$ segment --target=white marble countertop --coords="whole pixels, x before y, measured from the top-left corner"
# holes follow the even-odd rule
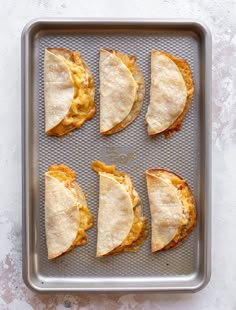
[[[0,98],[0,163],[1,173],[0,242],[0,309],[110,309],[177,309],[222,309],[226,310],[236,309],[236,252],[235,239],[236,197],[235,193],[236,175],[236,72],[236,0],[198,0],[194,1],[182,0],[139,0],[135,1],[121,0],[117,1],[99,0],[84,1],[80,0],[11,0],[5,1],[1,0],[0,9],[0,32],[1,36],[0,53],[0,83],[1,87]],[[21,269],[22,260],[21,253],[21,145],[20,115],[21,111],[20,90],[21,77],[20,72],[20,39],[22,28],[31,18],[48,17],[104,17],[183,18],[196,18],[205,22],[211,30],[213,39],[213,167],[213,260],[211,281],[205,289],[195,294],[125,294],[97,295],[93,294],[79,295],[37,295],[26,288],[22,280]]]

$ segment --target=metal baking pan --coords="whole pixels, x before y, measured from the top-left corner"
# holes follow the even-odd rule
[[[139,291],[154,292],[160,291],[177,292],[195,292],[204,287],[209,280],[211,255],[211,205],[210,196],[211,182],[210,178],[211,156],[211,36],[206,27],[197,21],[141,20],[115,20],[41,19],[30,22],[24,29],[22,36],[22,106],[23,162],[23,278],[28,287],[39,292],[89,292]],[[145,169],[157,166],[172,170],[186,179],[193,191],[196,201],[198,216],[197,226],[189,237],[175,249],[154,254],[150,253],[150,235],[138,253],[125,253],[111,257],[99,259],[95,257],[96,239],[96,226],[88,232],[89,241],[86,246],[78,247],[71,252],[53,261],[48,261],[45,236],[44,217],[44,174],[50,164],[65,163],[78,173],[78,181],[86,195],[89,206],[96,220],[98,204],[98,177],[90,168],[90,163],[96,159],[104,160],[107,164],[113,163],[120,169],[130,174],[144,204],[144,209],[150,228],[150,217],[144,173]],[[80,129],[62,138],[48,137],[44,133],[43,57],[45,47],[64,47],[75,50],[79,50],[89,66],[95,78],[97,114],[95,118],[87,123]],[[150,49],[164,50],[187,60],[192,69],[195,86],[195,93],[191,108],[184,121],[182,130],[169,140],[159,136],[152,138],[148,137],[144,120],[149,100],[150,68]],[[110,48],[136,55],[146,82],[146,93],[144,105],[141,114],[133,123],[120,133],[107,137],[102,137],[99,133],[99,87],[98,68],[100,48]]]

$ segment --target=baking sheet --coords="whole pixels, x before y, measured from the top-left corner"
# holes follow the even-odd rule
[[[37,291],[113,291],[117,290],[136,291],[194,291],[204,286],[209,279],[210,267],[210,144],[210,90],[211,86],[210,73],[210,41],[209,34],[203,26],[195,22],[121,21],[107,21],[39,20],[32,23],[25,28],[22,39],[23,111],[23,171],[23,226],[24,230],[23,255],[23,273],[26,284]],[[133,183],[142,200],[150,232],[150,217],[144,171],[149,168],[158,167],[172,170],[186,179],[194,194],[197,207],[198,223],[192,234],[176,249],[154,254],[150,253],[150,235],[138,253],[127,253],[99,259],[95,257],[96,247],[96,222],[98,206],[98,176],[90,169],[91,161],[98,159],[114,165],[132,176]],[[48,47],[62,47],[80,51],[92,72],[95,80],[97,114],[81,128],[62,138],[49,137],[44,134],[44,113],[43,68],[44,49]],[[86,196],[89,207],[95,218],[95,225],[88,233],[88,244],[52,261],[48,261],[46,245],[44,219],[44,174],[50,164],[64,163],[77,172],[77,180]],[[148,137],[144,119],[149,101],[150,71],[150,49],[164,50],[187,60],[191,67],[195,86],[195,92],[191,107],[184,121],[182,130],[169,139],[160,136]],[[116,49],[122,52],[135,55],[146,82],[146,95],[142,111],[136,120],[124,130],[106,138],[99,134],[99,80],[98,69],[100,48]]]

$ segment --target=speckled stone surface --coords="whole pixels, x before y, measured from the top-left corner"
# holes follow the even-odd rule
[[[204,0],[189,1],[185,0],[165,1],[156,0],[134,1],[120,0],[115,2],[107,0],[100,1],[92,0],[88,1],[74,0],[23,0],[19,1],[11,0],[6,1],[0,0],[0,32],[1,36],[0,53],[0,83],[1,87],[0,96],[0,163],[1,173],[0,184],[1,192],[0,227],[0,309],[89,309],[141,309],[145,310],[154,309],[162,310],[169,309],[236,309],[236,254],[235,239],[236,197],[235,193],[236,175],[236,73],[236,1]],[[80,295],[40,295],[33,293],[26,288],[22,280],[21,269],[22,260],[21,251],[21,171],[20,88],[20,37],[23,26],[32,18],[48,16],[56,17],[108,17],[196,18],[205,22],[209,27],[212,33],[213,43],[213,143],[212,151],[213,155],[212,177],[213,181],[213,259],[211,281],[205,289],[195,294],[124,294],[96,295],[92,294]]]

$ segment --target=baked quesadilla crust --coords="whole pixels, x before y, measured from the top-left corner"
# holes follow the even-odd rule
[[[127,251],[134,252],[138,251],[147,236],[146,220],[143,214],[143,208],[138,194],[133,187],[130,177],[125,173],[117,171],[116,170],[115,166],[107,166],[103,163],[95,160],[92,165],[92,169],[100,175],[100,197],[98,224],[98,241],[97,245],[99,250],[97,250],[97,257],[119,254],[119,253]],[[120,227],[113,231],[114,233],[112,237],[113,243],[109,250],[104,250],[105,246],[101,241],[106,230],[103,225],[112,226],[112,220]],[[102,189],[104,187],[105,177],[111,181],[112,179],[114,184],[120,192],[124,194],[128,202],[121,201],[121,195],[115,193],[113,186],[107,188],[106,193],[102,193]],[[119,235],[119,229],[126,229],[122,225],[129,227],[125,235],[123,234],[122,239],[116,240],[116,235]],[[117,214],[117,208],[123,208],[125,203],[127,210],[127,214],[123,213],[122,216]],[[102,207],[104,210],[104,201],[107,201],[107,209],[106,217],[101,218]],[[103,241],[105,243],[109,240],[110,236],[109,234]],[[123,220],[128,218],[130,216],[130,220],[127,223]],[[116,246],[114,246],[114,239],[116,242]],[[110,194],[112,198],[107,198]],[[132,221],[131,219],[131,213],[132,215]],[[101,197],[104,194],[103,198]],[[113,202],[110,201],[113,199]]]
[[[87,120],[91,120],[95,116],[96,110],[94,101],[95,91],[93,77],[87,65],[81,57],[79,52],[72,51],[64,48],[47,48],[44,52],[53,54],[58,63],[64,64],[69,72],[70,76],[72,90],[71,91],[71,99],[61,97],[61,101],[57,102],[61,107],[69,105],[69,108],[64,108],[64,112],[63,116],[60,116],[60,122],[48,128],[46,121],[46,135],[62,136],[77,128],[80,128]],[[48,62],[45,54],[45,107],[46,119],[50,119],[52,117],[56,117],[57,113],[57,106],[53,98],[56,94],[51,93],[53,88],[46,81],[48,75],[53,74],[52,68],[55,65]],[[62,70],[60,80],[53,85],[57,85],[60,83],[62,91],[66,88],[61,77],[66,76]],[[67,102],[63,102],[64,99]]]
[[[119,59],[120,63],[123,63],[131,74],[133,79],[134,86],[136,87],[136,93],[133,100],[133,104],[129,112],[125,118],[121,121],[108,130],[100,130],[100,133],[106,135],[110,135],[116,133],[120,131],[132,123],[139,114],[142,108],[145,92],[145,82],[141,71],[136,62],[136,57],[134,56],[128,55],[115,50],[103,49],[99,53],[107,52],[111,54],[116,56]],[[119,102],[115,103],[119,105]],[[101,71],[102,67],[100,67]]]
[[[192,101],[192,99],[194,92],[194,83],[193,81],[191,69],[188,63],[184,59],[178,58],[175,56],[169,53],[162,51],[160,51],[152,50],[152,56],[159,55],[163,55],[167,57],[176,64],[184,80],[187,92],[186,100],[183,111],[181,113],[168,128],[162,130],[157,132],[153,131],[148,131],[148,134],[151,135],[159,134],[163,133],[166,138],[173,136],[175,132],[180,130],[181,129],[183,120],[189,109]],[[147,121],[145,117],[145,121],[147,124]]]
[[[48,253],[48,259],[52,259],[62,255],[72,250],[78,245],[85,245],[87,242],[87,235],[85,231],[89,229],[93,226],[93,217],[88,208],[85,197],[79,186],[75,181],[76,173],[65,165],[51,165],[45,175],[45,224]]]
[[[146,171],[146,177],[152,176],[156,176],[165,178],[171,181],[171,182],[175,187],[177,191],[180,202],[181,200],[182,209],[184,220],[180,222],[176,233],[173,239],[169,242],[163,247],[161,249],[155,250],[152,245],[153,252],[167,250],[175,247],[181,243],[181,241],[185,239],[191,232],[195,226],[197,217],[195,204],[194,197],[190,188],[186,181],[181,177],[175,173],[171,171],[165,169],[157,168],[153,168]]]

